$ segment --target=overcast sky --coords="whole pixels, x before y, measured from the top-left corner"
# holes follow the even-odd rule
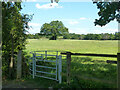
[[[99,18],[98,14],[97,14],[99,10],[97,8],[96,4],[94,4],[91,2],[72,2],[73,0],[70,0],[71,2],[67,2],[68,0],[65,0],[66,2],[62,2],[63,0],[59,0],[62,1],[57,4],[58,3],[53,3],[51,8],[50,2],[37,2],[37,0],[32,0],[32,2],[23,2],[22,5],[23,9],[22,9],[21,13],[28,14],[34,14],[32,21],[28,24],[33,27],[29,30],[29,33],[33,34],[35,33],[39,33],[40,31],[41,26],[45,23],[49,23],[54,20],[58,20],[63,22],[64,25],[68,28],[70,33],[82,34],[93,33],[113,33],[118,31],[118,24],[115,20],[106,25],[107,26],[102,27],[98,26],[94,26],[94,23],[95,19]],[[51,1],[49,0],[44,0],[47,1]],[[76,1],[78,0],[75,0]]]

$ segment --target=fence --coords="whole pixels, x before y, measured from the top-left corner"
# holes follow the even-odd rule
[[[32,52],[33,56],[31,59],[32,59],[32,61],[30,65],[33,67],[28,69],[33,72],[32,73],[31,75],[32,75],[34,79],[36,77],[34,76],[39,77],[55,80],[60,82],[59,83],[63,82],[62,81],[62,75],[61,77],[62,68],[62,63],[61,59],[62,59],[61,55],[58,55],[58,51],[54,52],[56,51],[51,51],[56,53],[56,55],[54,55],[48,54],[48,51],[35,51],[37,52]],[[55,57],[55,59],[49,60],[48,59],[49,56]],[[45,75],[43,74],[47,74],[47,76]],[[43,52],[42,54],[40,53]]]
[[[60,54],[67,55],[67,82],[69,86],[70,82],[70,74],[71,60],[71,55],[84,56],[91,56],[104,57],[108,57],[117,58],[117,62],[115,61],[107,61],[107,63],[116,63],[117,65],[117,86],[119,90],[120,88],[120,53],[117,53],[117,55],[105,54],[93,54],[81,53],[77,53],[65,52],[67,53],[62,53]]]

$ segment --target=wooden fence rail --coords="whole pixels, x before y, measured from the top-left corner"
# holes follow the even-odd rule
[[[83,53],[77,53],[65,52],[67,53],[62,53],[60,54],[67,55],[67,82],[69,86],[70,82],[70,71],[71,59],[71,55],[85,56],[91,56],[104,57],[108,57],[117,58],[117,62],[115,61],[113,61],[107,60],[107,63],[113,63],[117,64],[117,84],[118,90],[120,90],[120,53],[117,53],[117,55],[107,54],[97,54]]]
[[[71,53],[71,55],[75,55],[84,56],[95,56],[104,57],[108,57],[117,58],[117,55],[107,54],[96,54],[84,53],[74,53],[69,52],[65,53],[60,53],[66,55],[68,54],[66,53]]]

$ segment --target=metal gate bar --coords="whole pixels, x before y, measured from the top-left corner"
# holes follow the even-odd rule
[[[32,71],[33,78],[35,78],[35,76],[38,77],[40,77],[54,80],[59,81],[60,84],[62,81],[62,74],[61,76],[62,70],[62,63],[61,59],[62,61],[62,57],[60,54],[58,57],[58,50],[56,53],[57,55],[47,55],[47,51],[45,51],[45,54],[40,54],[38,54],[34,52],[33,54],[32,61],[33,59],[32,63],[29,64],[32,65],[32,69],[28,69],[31,71]],[[40,65],[36,65],[36,61],[37,63],[38,61],[43,62],[54,62],[56,65],[56,67],[52,67]],[[55,73],[52,73],[41,71],[36,70],[36,67],[43,68],[53,69],[56,70]],[[38,73],[42,73],[47,74],[54,75],[57,77],[53,78],[45,76],[37,75],[36,72]],[[47,56],[56,56],[56,61],[52,60],[47,60]],[[35,59],[38,57],[42,58],[40,59]],[[45,55],[45,59],[44,61],[43,57]],[[35,56],[37,55],[42,55],[40,56]]]
[[[38,67],[39,67],[52,69],[56,69],[56,67],[50,67],[38,65],[35,66]]]
[[[54,75],[56,75],[56,73],[51,73],[40,71],[35,70],[37,71],[35,72],[42,73]]]
[[[58,71],[59,69],[58,74],[59,78],[57,79],[59,79],[59,83],[63,82],[62,81],[62,58],[60,54],[59,59],[59,67]]]
[[[37,61],[48,62],[55,62],[57,61],[49,60],[42,60],[36,59]]]
[[[57,59],[57,55],[56,58],[56,81],[57,79],[57,65],[58,67],[57,62],[58,64]]]
[[[44,78],[51,79],[57,81],[59,81],[54,78],[47,77],[43,76],[35,75],[35,76]]]

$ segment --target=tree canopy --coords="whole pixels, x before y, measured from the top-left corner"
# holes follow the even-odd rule
[[[69,33],[68,30],[69,29],[65,27],[62,22],[57,20],[58,21],[52,21],[49,23],[47,23],[43,24],[40,30],[41,30],[40,33],[43,34],[48,35],[52,35],[51,39],[54,40],[56,40],[58,35],[63,35]]]
[[[4,70],[2,71],[7,72],[9,73],[4,73],[8,75],[4,75],[10,78],[14,78],[15,77],[14,73],[15,75],[15,62],[16,60],[14,59],[16,55],[19,50],[23,50],[25,47],[25,42],[27,38],[26,34],[25,33],[27,28],[29,28],[28,23],[32,18],[32,16],[25,14],[21,14],[20,11],[22,9],[21,4],[21,2],[2,2],[2,57]]]
[[[96,27],[96,25],[104,26],[110,22],[111,21],[115,19],[120,23],[120,15],[119,11],[120,7],[120,1],[118,2],[112,2],[112,0],[107,0],[110,2],[103,2],[97,1],[93,1],[93,4],[96,4],[98,9],[99,9],[99,10],[98,14],[100,18],[99,19],[95,19],[95,23],[94,21]]]

